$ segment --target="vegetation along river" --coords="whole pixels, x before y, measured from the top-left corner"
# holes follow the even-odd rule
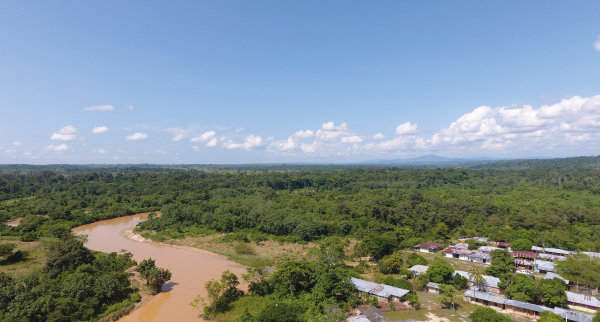
[[[122,235],[123,231],[134,226],[147,219],[147,213],[134,215],[102,221],[78,227],[73,229],[74,233],[88,235],[87,247],[93,250],[104,252],[118,252],[124,249],[132,253],[135,260],[139,262],[150,257],[155,260],[157,266],[169,269],[172,273],[172,279],[163,286],[163,292],[154,297],[145,305],[118,321],[132,322],[202,321],[198,316],[199,312],[190,308],[189,303],[199,294],[205,295],[204,284],[211,279],[219,279],[223,271],[228,270],[240,276],[246,271],[243,267],[218,255],[196,249],[187,249],[150,242],[139,242],[128,239]]]

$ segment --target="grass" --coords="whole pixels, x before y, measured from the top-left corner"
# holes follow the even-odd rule
[[[35,270],[41,269],[45,265],[47,252],[46,245],[55,240],[52,238],[40,238],[39,240],[32,242],[23,242],[19,240],[19,237],[13,236],[0,236],[0,244],[4,244],[11,243],[16,245],[16,249],[14,251],[20,250],[26,254],[26,259],[16,263],[9,263],[5,260],[0,261],[0,271],[12,276],[20,275],[29,273]]]

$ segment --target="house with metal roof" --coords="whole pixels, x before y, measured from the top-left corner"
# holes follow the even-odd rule
[[[539,272],[545,274],[548,272],[555,272],[555,266],[554,262],[549,261],[535,260],[534,263],[534,271]]]
[[[438,284],[433,282],[428,282],[430,283],[427,283],[426,287],[428,291],[428,292],[432,293],[439,294],[439,286]]]
[[[505,303],[505,309],[510,312],[518,313],[524,315],[535,318],[540,316],[542,311],[553,311],[553,309],[543,306],[528,303],[515,300],[507,300]]]
[[[403,302],[406,294],[410,292],[407,290],[384,284],[380,284],[360,279],[351,278],[351,282],[354,284],[356,291],[369,294],[378,298],[379,302]]]
[[[600,253],[596,252],[581,252],[591,258],[600,258]]]
[[[482,246],[477,249],[481,252],[490,252],[494,250],[500,249],[500,248],[492,246]]]
[[[588,310],[595,311],[600,310],[600,298],[594,296],[575,293],[567,291],[567,304],[570,308],[579,309],[583,308]]]
[[[504,290],[499,288],[498,283],[500,283],[500,279],[493,276],[491,276],[483,275],[484,283],[484,284],[481,288],[487,292],[502,294]],[[468,279],[469,280],[468,285],[469,287],[476,286],[474,282],[474,277],[471,277],[471,274],[467,272],[463,271],[455,271],[455,274],[458,274]]]
[[[594,316],[593,314],[589,314],[581,312],[555,307],[553,310],[555,314],[557,314],[564,318],[566,321],[571,322],[590,322],[593,320]]]
[[[351,320],[351,318],[347,319],[347,321],[354,322],[391,322],[391,320],[381,312],[378,308],[371,306],[361,307],[357,308],[358,315]]]
[[[561,276],[558,274],[551,272],[547,272],[544,278],[545,279],[550,279],[557,278],[563,280],[567,285],[569,284],[569,280],[565,279]]]
[[[409,270],[413,272],[415,275],[416,276],[421,275],[426,273],[428,269],[428,266],[424,265],[416,265],[414,266],[409,268]]]
[[[474,253],[467,256],[467,260],[472,261],[470,262],[475,262],[483,264],[490,264],[491,262],[491,257],[489,253],[479,251]]]
[[[508,299],[495,296],[488,293],[478,291],[468,290],[463,295],[464,301],[485,306],[488,306],[497,310],[504,310],[504,305],[507,300]]]
[[[420,252],[431,253],[435,253],[440,250],[441,246],[441,243],[427,242],[419,245],[418,246]]]
[[[448,248],[444,251],[446,257],[464,260],[468,260],[468,256],[471,255],[475,254],[477,252],[470,250],[466,249],[454,248]]]
[[[563,256],[574,254],[577,253],[574,251],[569,251],[561,249],[555,248],[545,248],[537,246],[532,246],[531,250],[535,252]]]
[[[487,243],[488,245],[504,249],[508,249],[510,245],[510,243],[504,242],[492,241],[488,241]]]

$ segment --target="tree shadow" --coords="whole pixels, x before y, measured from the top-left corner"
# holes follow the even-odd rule
[[[163,284],[161,287],[161,292],[168,292],[172,290],[174,286],[179,285],[179,283],[171,282],[170,282]]]

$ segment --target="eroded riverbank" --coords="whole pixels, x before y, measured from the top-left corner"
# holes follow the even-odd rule
[[[105,252],[118,252],[124,249],[132,253],[134,258],[137,262],[150,257],[155,260],[157,266],[169,269],[173,274],[171,281],[163,286],[163,292],[154,297],[145,305],[120,320],[125,322],[202,321],[198,316],[198,312],[193,310],[189,305],[190,301],[199,294],[205,295],[204,284],[211,279],[219,279],[223,271],[228,270],[240,276],[245,272],[245,268],[221,256],[200,249],[156,243],[146,240],[140,236],[128,231],[139,223],[147,219],[147,213],[106,220],[74,228],[73,233],[88,235],[87,247],[93,250]]]

